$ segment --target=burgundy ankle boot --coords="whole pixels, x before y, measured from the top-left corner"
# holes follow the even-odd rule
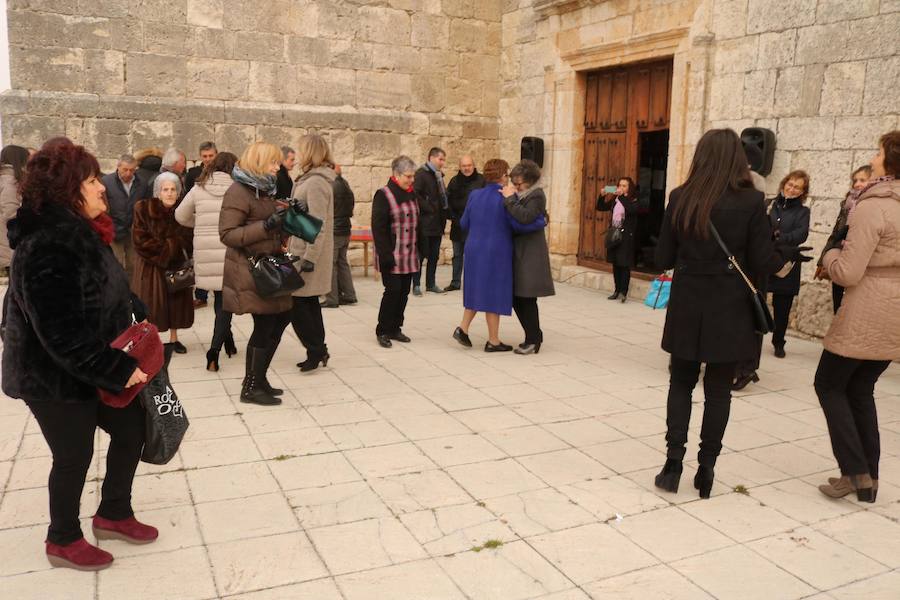
[[[96,571],[104,569],[111,565],[114,559],[110,553],[90,544],[83,537],[78,540],[66,545],[62,545],[46,542],[46,552],[47,558],[51,565],[55,567],[70,568],[83,571]]]
[[[158,530],[151,526],[140,523],[134,516],[121,520],[110,520],[97,516],[93,516],[93,531],[97,539],[113,539],[122,540],[134,544],[148,544],[158,539]]]

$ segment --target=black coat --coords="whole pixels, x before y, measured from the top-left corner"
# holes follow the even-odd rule
[[[810,215],[810,209],[803,205],[803,198],[796,198],[787,200],[780,194],[770,205],[769,217],[774,235],[780,230],[780,236],[776,237],[780,243],[790,246],[798,246],[807,240],[809,231]],[[799,294],[801,274],[801,266],[798,262],[784,278],[770,276],[768,284],[768,292],[793,296]]]
[[[625,215],[623,223],[623,237],[621,243],[613,248],[607,248],[606,261],[616,266],[632,268],[635,262],[635,234],[637,226],[639,202],[637,198],[629,199],[621,196],[621,201],[625,209]],[[596,207],[598,211],[613,211],[617,197],[613,194],[598,197]]]
[[[736,362],[754,359],[758,352],[758,341],[755,333],[750,291],[741,277],[730,265],[724,253],[711,235],[705,240],[676,230],[673,226],[672,214],[680,199],[681,188],[676,188],[670,195],[656,252],[656,264],[659,268],[675,270],[662,341],[662,349],[681,359],[713,363]],[[711,219],[726,245],[749,276],[769,275],[781,269],[786,261],[776,249],[764,207],[762,194],[749,186],[739,191],[729,190],[718,200],[711,214]]]
[[[45,205],[39,215],[27,208],[21,208],[9,227],[11,245],[15,250],[6,307],[6,324],[2,362],[2,389],[6,395],[30,402],[90,402],[98,400],[98,388],[120,393],[137,366],[136,360],[121,351],[110,348],[109,344],[131,324],[133,310],[137,319],[143,319],[142,307],[133,303],[126,275],[109,246],[103,243],[86,219],[59,205]]]
[[[186,195],[192,189],[203,170],[203,165],[199,164],[192,167],[186,171],[184,183],[184,191],[183,195]]]
[[[282,164],[276,177],[276,192],[274,196],[277,199],[285,199],[290,198],[293,190],[294,182],[289,172]]]
[[[151,197],[153,192],[152,188],[155,178],[160,172],[162,164],[162,158],[151,155],[142,159],[136,172],[136,176],[140,178],[144,183],[147,189],[147,193],[146,197]]]
[[[446,209],[445,200],[441,193],[436,174],[424,165],[415,172],[414,187],[419,199],[420,215],[424,236],[437,237],[443,236],[446,219]]]
[[[451,220],[450,239],[457,242],[465,242],[468,233],[459,226],[459,220],[465,211],[469,195],[473,190],[483,188],[485,184],[484,176],[475,170],[468,178],[460,171],[451,179],[447,187],[448,203],[448,215]]]
[[[102,182],[106,188],[106,195],[109,208],[109,213],[115,223],[115,241],[122,241],[130,237],[132,228],[134,207],[137,201],[151,196],[143,180],[135,173],[130,190],[127,192],[116,171],[103,177]]]
[[[396,243],[396,237],[393,230],[393,221],[388,200],[381,188],[374,193],[372,205],[371,227],[375,251],[378,258],[382,272],[390,272],[388,265],[393,266],[394,262],[393,253]],[[408,202],[419,202],[415,190],[408,192],[395,183],[392,177],[387,184],[399,205]],[[425,254],[426,246],[421,217],[421,205],[419,201],[420,211],[420,217],[416,231],[416,243],[420,260]]]
[[[355,196],[347,181],[340,175],[338,175],[332,185],[334,205],[334,236],[349,236],[351,233],[351,217],[353,216],[355,203]]]

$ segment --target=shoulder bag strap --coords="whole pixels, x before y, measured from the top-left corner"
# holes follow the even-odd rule
[[[753,294],[757,294],[757,290],[740,266],[733,254],[728,249],[711,220],[709,221],[709,229],[716,241],[727,257],[732,266],[736,269]]]

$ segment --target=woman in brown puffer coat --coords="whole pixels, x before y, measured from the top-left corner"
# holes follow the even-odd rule
[[[182,226],[175,220],[175,212],[181,192],[181,182],[175,174],[161,174],[155,179],[152,198],[138,201],[135,205],[132,232],[133,245],[137,255],[132,282],[132,289],[148,307],[148,319],[162,332],[170,330],[170,341],[174,351],[180,354],[186,353],[186,347],[178,341],[177,330],[192,327],[194,319],[192,288],[188,288],[172,293],[168,291],[165,279],[165,271],[183,266],[189,259],[192,252],[192,230]]]
[[[265,298],[258,296],[247,258],[268,254],[278,254],[284,251],[284,235],[282,228],[286,204],[275,200],[276,178],[282,159],[281,151],[271,144],[256,142],[246,149],[232,172],[233,183],[225,194],[219,218],[219,237],[227,248],[223,278],[223,308],[233,314],[252,314],[254,328],[248,343],[245,376],[242,386],[241,402],[268,405],[280,404],[283,390],[270,386],[266,374],[286,326],[290,323],[291,296]]]
[[[855,491],[859,501],[874,502],[877,494],[880,447],[874,388],[879,378],[893,360],[900,360],[900,180],[900,129],[881,136],[879,153],[872,161],[872,180],[859,196],[849,213],[846,241],[825,253],[821,263],[832,281],[845,287],[845,296],[824,340],[824,348],[815,377],[815,388],[827,422],[833,450],[841,471],[841,478],[832,478],[818,489],[828,496],[841,497]]]

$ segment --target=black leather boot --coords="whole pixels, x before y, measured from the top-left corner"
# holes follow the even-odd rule
[[[240,401],[244,403],[252,403],[262,405],[277,405],[282,403],[281,399],[274,396],[269,393],[262,387],[261,383],[264,379],[265,368],[266,364],[266,349],[248,346],[246,362],[247,366],[240,397]]]
[[[278,343],[271,343],[265,350],[265,367],[262,373],[261,386],[266,392],[273,396],[279,396],[283,395],[284,391],[283,389],[272,387],[267,378],[266,375],[278,346]]]
[[[669,492],[677,493],[679,486],[680,480],[683,470],[683,464],[681,459],[668,458],[665,463],[663,468],[659,474],[655,478],[655,486]]]
[[[707,499],[710,497],[711,490],[714,480],[714,471],[713,467],[700,465],[694,479],[694,486],[699,492],[700,498]]]

